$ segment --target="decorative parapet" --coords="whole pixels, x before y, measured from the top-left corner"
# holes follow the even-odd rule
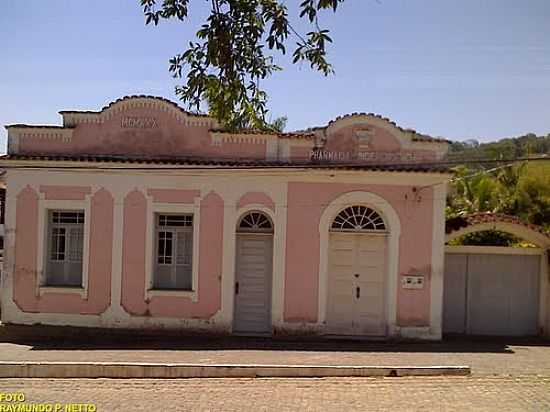
[[[277,139],[277,135],[261,134],[252,134],[246,133],[242,134],[238,133],[218,132],[211,132],[212,140],[212,145],[220,146],[224,143],[251,144],[264,144],[268,141]]]
[[[73,129],[56,126],[39,126],[19,125],[18,124],[6,126],[8,133],[8,153],[17,153],[19,150],[19,146],[21,139],[36,139],[62,142],[67,143],[71,142],[73,134]]]
[[[369,129],[373,127],[385,130],[389,132],[399,140],[402,150],[411,150],[430,151],[434,152],[436,159],[442,159],[447,153],[449,141],[443,138],[433,137],[419,133],[412,129],[406,129],[399,126],[394,122],[387,118],[373,113],[353,113],[338,117],[324,126],[307,129],[303,132],[311,132],[316,133],[319,137],[320,147],[324,145],[331,135],[335,134],[340,130],[347,127],[360,125],[366,128],[355,132],[359,142],[359,146],[361,150],[367,150],[372,133]]]
[[[287,161],[311,159],[315,161],[332,160],[331,155],[335,155],[337,160],[348,160],[347,156],[360,161],[407,162],[431,162],[443,159],[447,151],[448,144],[446,140],[421,134],[411,129],[403,129],[388,119],[374,114],[356,113],[340,117],[330,122],[326,126],[288,133],[258,129],[232,130],[220,129],[216,120],[206,115],[188,112],[172,101],[159,97],[143,95],[134,95],[121,98],[108,104],[98,111],[61,111],[64,126],[43,126],[17,125],[7,126],[9,141],[8,146],[10,155],[19,152],[20,146],[27,151],[27,144],[20,145],[21,139],[36,139],[67,143],[72,142],[74,129],[81,124],[100,125],[106,122],[111,122],[105,128],[110,129],[114,126],[118,134],[117,121],[120,129],[154,129],[174,126],[174,122],[180,125],[199,128],[197,139],[202,139],[206,130],[210,133],[210,143],[213,147],[211,153],[217,155],[224,144],[229,144],[233,153],[238,145],[246,146],[246,153],[254,152],[255,157],[262,156],[265,148],[265,159],[271,161]],[[353,126],[354,147],[350,147],[348,136],[342,139],[342,145],[334,144],[327,146],[327,142],[338,142],[339,130],[345,130],[345,134],[350,132],[349,126]],[[48,152],[50,145],[35,140],[37,153]],[[62,147],[52,144],[52,151],[69,153],[72,146]],[[380,129],[392,135],[388,140],[377,139]],[[83,136],[88,136],[87,141],[95,139],[93,132],[84,127]],[[179,130],[179,134],[193,136],[196,132],[192,130],[183,131]],[[165,155],[175,154],[170,149],[165,150]],[[162,124],[161,120],[169,120],[168,124]],[[329,152],[339,149],[346,152]],[[399,158],[395,157],[395,152],[399,152]],[[395,144],[393,138],[398,141],[399,145]]]
[[[177,122],[186,126],[197,127],[205,127],[212,128],[217,126],[217,122],[212,118],[205,115],[187,112],[175,103],[167,99],[153,96],[140,95],[138,96],[126,96],[111,103],[103,108],[99,111],[59,111],[63,118],[63,125],[66,127],[74,127],[79,124],[86,123],[100,124],[110,120],[121,113],[131,109],[147,109],[165,113],[174,118]]]
[[[412,141],[431,143],[446,144],[450,143],[449,140],[439,137],[434,137],[424,134],[418,133],[416,130],[399,126],[393,121],[388,118],[382,116],[374,113],[363,113],[353,113],[340,116],[329,122],[327,126],[317,129],[331,129],[350,122],[353,123],[359,120],[366,120],[380,127],[386,126],[397,130],[410,137]]]

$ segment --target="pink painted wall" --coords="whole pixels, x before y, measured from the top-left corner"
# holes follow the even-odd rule
[[[143,193],[135,189],[124,198],[123,215],[122,281],[121,304],[128,313],[135,314],[145,314],[147,309],[144,304],[144,298],[146,262],[146,238],[147,200]]]
[[[320,250],[320,242],[319,227],[321,215],[328,204],[341,195],[353,191],[362,191],[371,192],[384,198],[390,203],[398,215],[401,223],[401,234],[399,242],[399,276],[412,273],[424,273],[427,277],[424,290],[403,290],[398,279],[397,302],[397,323],[402,326],[415,326],[428,325],[430,320],[430,279],[431,269],[433,194],[432,189],[423,189],[420,201],[415,200],[410,186],[395,186],[319,183],[289,183],[288,196],[287,230],[284,319],[289,322],[316,322],[318,315],[319,289],[319,269],[320,253],[327,253]]]
[[[430,308],[430,282],[432,243],[432,215],[433,193],[431,189],[424,189],[420,198],[415,197],[410,186],[394,186],[321,183],[288,183],[288,214],[285,279],[284,319],[288,322],[317,322],[319,294],[319,267],[320,253],[326,253],[319,250],[319,222],[325,207],[342,194],[353,191],[363,191],[375,193],[388,201],[399,216],[402,231],[399,243],[399,276],[419,273],[427,275],[425,288],[420,290],[403,290],[399,278],[397,286],[397,323],[402,326],[421,326],[429,324]],[[49,199],[85,199],[85,194],[91,194],[88,294],[88,299],[82,299],[78,293],[45,293],[42,297],[37,294],[38,193],[29,186],[17,194],[14,300],[20,309],[27,312],[100,314],[109,307],[113,243],[113,197],[107,190],[101,189],[92,194],[89,187],[40,186],[40,190]],[[122,305],[129,314],[141,316],[208,319],[221,309],[221,278],[222,274],[224,201],[218,194],[211,192],[200,201],[198,302],[193,302],[190,298],[170,296],[145,298],[146,261],[146,232],[147,202],[144,193],[134,190],[124,198],[123,220]],[[200,193],[196,190],[166,189],[151,188],[147,192],[154,201],[185,204],[193,203]],[[248,192],[239,199],[238,207],[254,204],[261,204],[273,210],[275,206],[271,198],[262,192]]]
[[[146,268],[145,256],[146,242],[146,222],[147,204],[145,196],[140,191],[134,190],[127,195],[124,201],[122,288],[122,306],[130,315],[161,317],[210,319],[221,307],[221,286],[223,243],[223,220],[224,202],[218,194],[211,192],[202,199],[200,203],[198,301],[194,303],[189,297],[163,296],[155,296],[145,301],[146,271],[153,268]],[[175,198],[176,194],[165,193],[165,197]],[[154,194],[156,189],[150,189]]]
[[[306,161],[310,160],[311,156],[311,152],[313,148],[313,142],[312,142],[311,146],[291,146],[290,149],[290,160],[299,162],[300,161]]]
[[[242,196],[237,203],[237,208],[242,208],[248,205],[253,204],[259,204],[264,206],[274,211],[275,209],[275,205],[273,201],[269,196],[264,193],[260,192],[248,192]]]
[[[370,150],[389,152],[399,151],[401,147],[399,140],[392,134],[386,130],[378,127],[372,126],[365,127],[364,123],[345,127],[328,136],[327,141],[325,146],[325,150],[332,151],[357,151],[359,142],[356,136],[356,132],[362,130],[368,130],[370,133]]]
[[[39,214],[38,195],[34,189],[27,187],[17,195],[15,262],[13,300],[23,312],[99,314],[105,311],[110,303],[110,293],[111,271],[112,265],[113,199],[110,193],[104,189],[98,191],[91,197],[88,285],[88,299],[82,299],[79,293],[46,293],[41,296],[38,295],[37,253],[38,249],[38,218]],[[41,191],[45,190],[49,198],[63,199],[74,199],[76,193],[90,193],[90,188],[84,188],[68,187],[65,192],[61,187],[51,187],[51,191],[41,186]]]
[[[63,186],[41,185],[39,189],[41,193],[44,193],[44,198],[47,200],[84,200],[86,195],[91,193],[91,187],[69,186]]]
[[[154,202],[167,203],[194,203],[194,199],[200,196],[200,190],[189,190],[167,189],[150,189],[147,191],[148,195],[152,197]]]
[[[31,137],[25,137],[20,140],[18,154],[39,153],[76,155],[81,154],[110,155],[144,156],[178,156],[182,157],[207,156],[214,158],[241,158],[266,159],[266,143],[223,143],[219,145],[212,145],[212,141],[208,126],[191,126],[182,124],[167,111],[161,111],[149,108],[130,108],[118,113],[103,123],[85,123],[79,124],[75,127],[71,141],[64,142],[60,140]],[[158,127],[143,129],[122,127],[122,117],[154,117],[157,121]]]

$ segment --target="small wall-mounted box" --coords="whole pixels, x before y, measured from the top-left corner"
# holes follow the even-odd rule
[[[401,282],[402,280],[402,288],[405,289],[423,289],[424,287],[424,276],[413,275],[407,275],[402,277]]]

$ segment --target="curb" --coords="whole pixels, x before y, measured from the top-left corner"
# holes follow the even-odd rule
[[[163,363],[124,363],[102,362],[9,362],[1,361],[0,366],[0,378],[129,378],[133,379],[148,378],[243,378],[266,377],[288,378],[297,377],[310,378],[333,377],[394,377],[417,376],[470,376],[471,370],[469,366],[321,366],[299,365],[264,365],[222,364],[218,365]]]

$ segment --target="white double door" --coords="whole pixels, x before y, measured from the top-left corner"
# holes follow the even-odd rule
[[[327,324],[328,333],[340,335],[382,336],[386,334],[385,309],[386,248],[387,236],[374,234],[336,233],[330,233],[329,260]]]

